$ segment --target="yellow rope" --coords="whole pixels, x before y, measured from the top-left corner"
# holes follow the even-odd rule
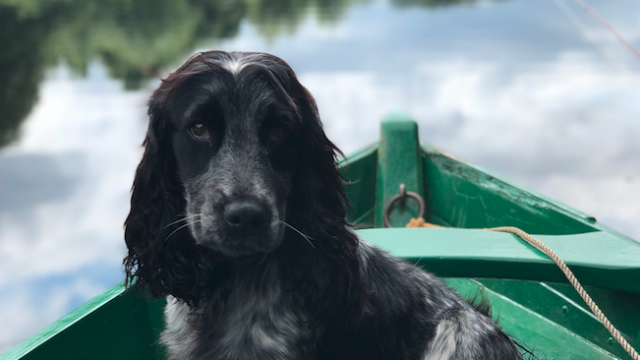
[[[494,228],[479,229],[484,231],[503,232],[511,233],[518,236],[548,256],[560,269],[595,315],[627,353],[635,360],[640,360],[640,356],[626,340],[622,336],[619,331],[615,328],[588,294],[563,260],[551,249],[539,240],[520,229],[515,227],[496,227]],[[432,228],[441,228],[441,226],[428,223],[421,219],[412,219],[406,227],[415,228],[421,227]]]

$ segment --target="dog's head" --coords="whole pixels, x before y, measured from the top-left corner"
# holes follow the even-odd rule
[[[180,181],[185,191],[186,207],[184,220],[196,242],[224,255],[233,257],[273,251],[280,245],[283,237],[287,203],[293,172],[300,160],[299,134],[305,117],[311,121],[317,121],[313,100],[296,80],[290,68],[279,59],[265,54],[231,54],[216,52],[198,55],[167,79],[154,98],[153,111],[164,118],[165,126],[169,129]]]
[[[272,55],[257,53],[231,53],[212,51],[195,55],[176,71],[167,77],[151,97],[149,109],[150,122],[145,141],[145,153],[137,171],[132,194],[131,211],[126,222],[125,237],[129,250],[125,263],[128,280],[138,277],[138,282],[148,285],[154,295],[172,294],[187,300],[198,295],[197,287],[206,287],[206,275],[216,263],[213,259],[233,260],[273,252],[287,244],[287,234],[297,235],[294,246],[317,246],[316,251],[335,257],[346,249],[355,250],[355,242],[346,245],[335,229],[344,227],[344,191],[335,164],[335,147],[326,137],[322,129],[315,102],[309,92],[300,84],[291,68],[282,60]],[[320,238],[315,245],[292,231],[295,226],[296,231]]]

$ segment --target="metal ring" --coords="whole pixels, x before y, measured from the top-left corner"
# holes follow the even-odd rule
[[[423,200],[421,196],[414,192],[406,191],[405,184],[400,185],[399,193],[391,198],[386,206],[384,210],[383,217],[384,223],[386,227],[391,228],[391,224],[389,220],[389,216],[391,208],[396,201],[400,200],[403,207],[404,207],[404,201],[407,196],[417,201],[419,205],[419,218],[423,218],[425,210],[425,205]]]

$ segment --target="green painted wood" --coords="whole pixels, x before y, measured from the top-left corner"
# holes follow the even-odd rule
[[[402,113],[392,113],[383,119],[381,127],[381,139],[379,144],[377,174],[377,190],[376,194],[377,206],[375,216],[375,227],[384,227],[383,215],[384,207],[392,197],[399,193],[399,184],[404,183],[407,191],[415,192],[424,197],[422,164],[420,147],[418,137],[417,124],[406,115]],[[419,206],[415,201],[408,199],[404,208],[398,205],[394,206],[390,216],[390,221],[393,226],[405,226],[411,218],[417,217],[419,213]]]
[[[122,283],[86,303],[17,346],[0,356],[1,360],[29,359],[162,359],[154,345],[157,341],[157,334],[152,327],[150,321],[147,301],[124,292]],[[153,314],[157,318],[159,314]]]
[[[453,227],[474,228],[499,226],[509,223],[531,233],[555,235],[568,234],[596,231],[604,231],[623,239],[633,246],[640,246],[637,241],[600,223],[592,216],[556,201],[512,181],[436,148],[429,144],[422,142],[425,178],[425,200],[428,212],[426,218],[431,222]]]
[[[467,279],[445,279],[446,284],[468,298],[478,293],[482,293],[492,306],[493,317],[505,332],[522,343],[528,349],[532,349],[535,355],[540,359],[553,360],[609,360],[618,359],[614,355],[594,345],[590,342],[565,328],[512,300],[498,293],[486,288],[479,282]]]
[[[358,234],[364,239],[395,255],[420,264],[436,274],[446,277],[479,277],[562,282],[567,281],[555,264],[543,254],[513,234],[464,229],[416,229],[398,228],[396,229],[371,229],[359,230]],[[605,232],[588,233],[559,236],[537,235],[535,236],[555,251],[571,268],[583,284],[640,293],[640,247],[628,247],[625,241]],[[619,252],[620,248],[625,248],[625,252]]]
[[[629,356],[621,346],[613,340],[610,334],[606,329],[591,312],[572,286],[567,284],[551,284],[536,282],[498,280],[493,279],[480,279],[479,281],[483,286],[504,296],[562,327],[621,358],[629,358]],[[628,342],[634,343],[637,332],[640,326],[640,294],[636,294],[622,291],[611,291],[596,287],[586,286],[587,291],[600,308],[615,325]]]
[[[640,294],[632,293],[620,290],[611,290],[606,288],[586,286],[585,289],[602,310],[631,344],[635,343],[636,334],[640,328]],[[573,287],[567,284],[550,283],[545,285],[551,290],[580,307],[584,312],[590,312],[588,306],[580,297]],[[613,342],[609,335],[607,338],[608,342]],[[610,351],[608,347],[604,347]]]
[[[450,227],[471,228],[502,226],[506,224],[518,227],[527,232],[532,233],[555,235],[582,233],[600,230],[593,225],[593,218],[556,203],[520,186],[513,186],[510,182],[464,162],[450,155],[438,151],[423,143],[425,176],[425,201],[430,212],[425,218],[429,221]]]

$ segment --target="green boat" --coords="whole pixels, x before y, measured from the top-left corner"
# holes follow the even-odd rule
[[[492,304],[494,317],[504,330],[534,352],[539,359],[572,360],[631,359],[588,308],[554,263],[539,251],[512,234],[482,231],[473,229],[501,226],[514,226],[536,236],[559,254],[571,268],[593,298],[626,340],[638,350],[640,345],[640,244],[598,223],[594,218],[521,187],[419,141],[416,123],[403,114],[391,114],[383,121],[380,141],[348,157],[340,165],[348,180],[347,191],[351,203],[350,220],[363,239],[445,278],[446,283],[466,297],[482,292]],[[1,360],[26,359],[164,359],[164,351],[157,341],[161,330],[164,301],[136,296],[119,284],[93,299],[1,356]],[[414,196],[422,198],[425,221],[443,226],[437,229],[405,229],[410,219],[419,216],[420,204],[412,199],[394,203],[401,184]],[[388,220],[394,228],[384,228],[385,208],[391,203]]]

